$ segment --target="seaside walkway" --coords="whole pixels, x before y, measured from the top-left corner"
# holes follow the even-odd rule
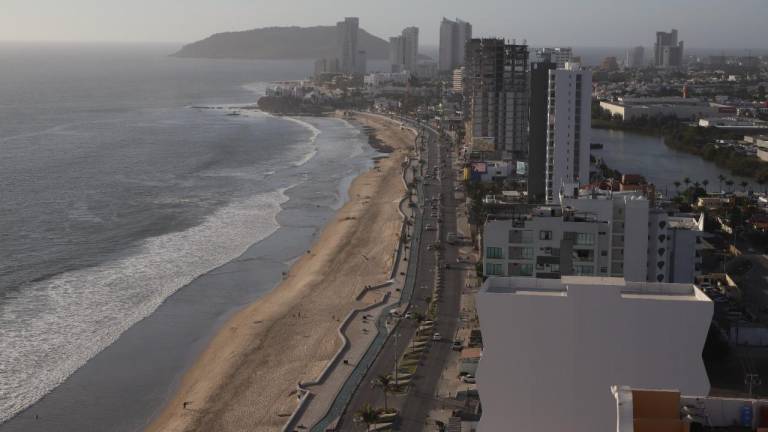
[[[366,364],[376,357],[377,351],[375,346],[385,339],[394,322],[390,322],[389,314],[391,310],[408,308],[409,295],[406,288],[406,273],[410,248],[406,250],[408,243],[401,240],[398,244],[398,249],[393,252],[394,257],[391,279],[374,286],[364,288],[357,297],[358,305],[342,322],[339,328],[339,335],[343,342],[342,346],[317,379],[312,382],[303,382],[298,385],[299,404],[293,414],[283,428],[282,431],[308,430],[324,420],[335,419],[331,411],[338,404],[338,400],[348,387],[353,391],[359,383],[352,379],[353,375],[363,376],[367,370]],[[403,219],[413,221],[415,211],[409,206],[410,200],[404,198],[399,204]],[[419,167],[417,159],[403,171],[403,180],[406,185],[412,180],[411,166]],[[413,235],[413,224],[404,223],[401,234]]]

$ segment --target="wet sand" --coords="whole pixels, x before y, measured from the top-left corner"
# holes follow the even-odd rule
[[[404,192],[401,163],[413,141],[413,135],[392,122],[373,116],[357,115],[355,121],[362,125],[376,128],[376,137],[394,150],[387,157],[378,159],[373,168],[355,179],[349,190],[349,200],[328,223],[311,249],[295,263],[278,287],[238,313],[226,323],[182,379],[178,391],[146,430],[151,431],[277,431],[283,426],[296,405],[296,382],[314,379],[341,346],[336,332],[339,322],[356,304],[355,297],[364,286],[388,279],[402,219],[396,207]]]

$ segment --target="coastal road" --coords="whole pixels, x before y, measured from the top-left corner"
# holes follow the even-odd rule
[[[402,412],[395,429],[406,431],[421,431],[424,427],[427,415],[435,400],[434,395],[448,355],[453,337],[456,331],[460,305],[461,287],[463,279],[456,268],[457,248],[446,244],[443,261],[453,267],[443,270],[444,287],[441,296],[435,330],[443,336],[443,341],[433,341],[411,384],[409,392],[404,395],[392,395],[388,397],[389,406],[398,408]],[[436,167],[440,170],[440,181],[433,177],[425,179],[424,192],[427,202],[419,212],[424,212],[425,225],[437,226],[437,219],[431,216],[432,210],[428,200],[442,194],[440,214],[443,221],[438,233],[444,245],[448,232],[456,233],[456,204],[454,200],[454,175],[451,166],[449,142],[440,142],[439,134],[431,128],[424,128],[426,153],[423,158],[427,161],[425,173],[433,174]],[[384,397],[381,389],[373,387],[371,383],[378,376],[392,373],[396,361],[406,349],[410,339],[414,336],[417,325],[414,320],[404,319],[396,328],[394,337],[389,338],[383,349],[354,394],[348,407],[338,424],[337,430],[357,430],[359,426],[354,423],[354,414],[366,404],[379,408],[384,406]],[[427,230],[422,233],[418,262],[415,268],[415,289],[409,311],[426,313],[428,303],[423,299],[432,295],[437,261],[434,251],[428,249],[429,245],[437,241],[437,231]]]
[[[442,195],[442,218],[441,241],[445,246],[443,260],[449,267],[444,270],[443,278],[444,284],[435,328],[443,337],[442,341],[434,342],[423,363],[417,372],[418,378],[402,404],[400,430],[405,431],[419,431],[426,430],[429,423],[427,419],[429,411],[437,405],[436,393],[439,380],[446,369],[446,363],[451,351],[451,345],[457,330],[460,308],[461,295],[464,281],[464,270],[457,266],[458,250],[456,246],[448,245],[446,241],[447,233],[457,233],[457,204],[454,197],[455,177],[449,140],[444,140],[438,144],[441,163],[441,182],[436,186]]]

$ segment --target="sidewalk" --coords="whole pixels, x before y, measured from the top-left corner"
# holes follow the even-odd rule
[[[358,296],[356,307],[339,326],[339,334],[344,343],[338,352],[315,382],[304,382],[297,385],[299,404],[282,430],[289,431],[310,429],[327,415],[340,391],[379,334],[376,324],[382,314],[399,303],[405,283],[405,272],[408,267],[406,247],[410,247],[410,242],[401,242],[399,246],[399,259],[393,269],[394,278],[373,287],[364,288]],[[400,204],[400,210],[405,218],[412,221],[413,211],[408,205],[410,200],[404,199]],[[411,166],[418,166],[418,159],[412,159],[410,165],[404,168],[403,180],[406,184],[412,180]],[[406,225],[405,232],[411,235],[412,225]]]

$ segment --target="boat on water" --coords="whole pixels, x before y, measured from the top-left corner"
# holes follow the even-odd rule
[[[226,114],[228,116],[237,116],[242,115],[237,111],[233,111]]]

